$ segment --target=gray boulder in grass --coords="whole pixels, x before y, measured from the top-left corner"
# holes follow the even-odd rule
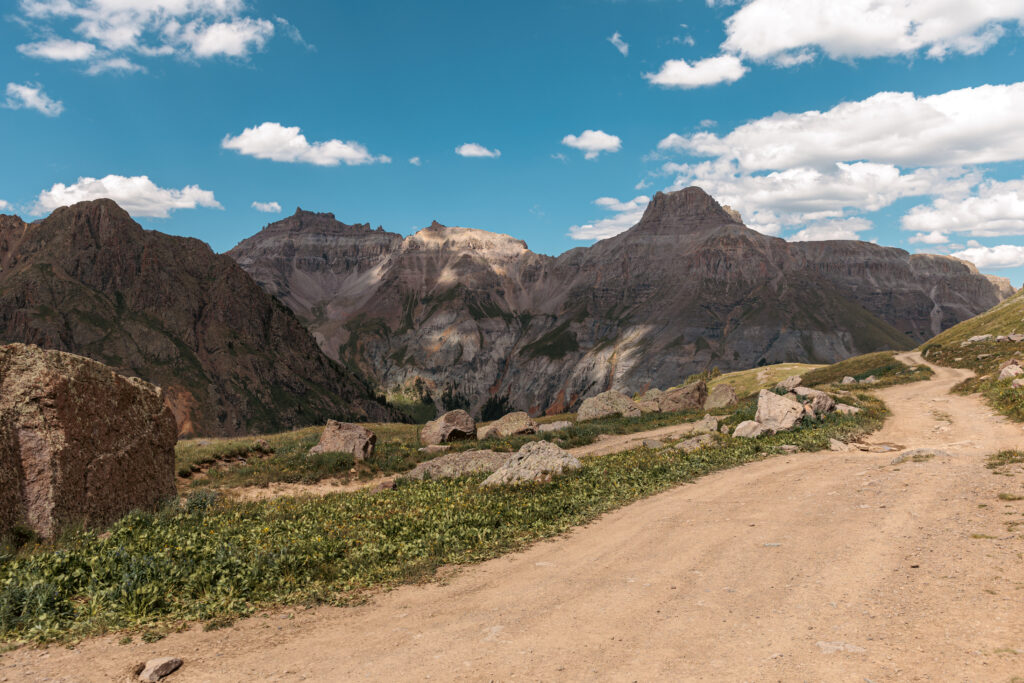
[[[782,396],[766,390],[761,390],[759,394],[757,411],[755,417],[755,421],[762,425],[765,429],[773,432],[786,431],[796,426],[804,415],[803,406],[797,401],[786,396]]]
[[[619,415],[626,417],[637,417],[641,415],[641,410],[634,400],[620,392],[612,390],[604,392],[595,396],[585,399],[582,403],[577,413],[577,421],[584,421]]]
[[[703,409],[708,393],[707,384],[702,380],[690,384],[665,391],[657,398],[661,412],[683,412]]]
[[[373,454],[376,441],[376,435],[361,425],[350,423],[344,423],[329,419],[318,443],[309,450],[309,455],[328,452],[343,453],[351,453],[356,461],[364,460]]]
[[[490,424],[477,430],[477,439],[481,440],[493,437],[503,438],[515,435],[528,434],[535,434],[538,430],[538,424],[525,412],[520,411],[507,414]]]
[[[725,408],[733,406],[737,404],[737,396],[735,390],[732,386],[723,383],[713,387],[709,392],[703,406],[705,410],[713,410]]]
[[[449,442],[459,440],[471,439],[476,437],[476,429],[475,420],[465,411],[460,409],[445,413],[436,419],[425,424],[421,430],[420,435],[421,442],[426,445],[438,445]]]
[[[536,441],[524,445],[519,451],[508,458],[503,465],[491,474],[481,485],[488,487],[517,484],[528,482],[546,482],[566,472],[580,469],[582,465],[578,459],[559,447],[547,441]]]
[[[803,387],[796,387],[793,393],[806,399],[815,416],[821,416],[830,412],[835,408],[836,402],[830,395],[825,392],[819,390]]]
[[[757,438],[768,431],[758,422],[749,420],[740,423],[734,430],[732,435],[737,438]]]

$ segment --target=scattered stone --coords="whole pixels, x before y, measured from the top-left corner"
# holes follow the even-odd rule
[[[460,452],[450,453],[428,461],[417,464],[415,468],[401,477],[415,480],[454,478],[470,474],[486,472],[491,473],[498,469],[509,457],[510,453],[500,453],[490,450],[471,450]]]
[[[744,438],[755,438],[762,435],[768,431],[757,421],[748,421],[750,420],[740,423],[733,432],[733,437]]]
[[[572,426],[572,422],[568,421],[557,421],[549,423],[539,424],[537,429],[538,433],[545,433],[563,430]]]
[[[720,428],[720,432],[723,434],[727,435],[730,433],[730,429],[728,425],[722,425]]]
[[[1009,365],[1001,370],[998,376],[999,381],[1000,380],[1010,379],[1024,374],[1024,369],[1017,365]]]
[[[361,461],[372,456],[377,438],[375,434],[361,425],[350,423],[344,423],[329,419],[318,443],[309,450],[308,455],[331,452],[336,453],[351,453],[356,461]]]
[[[716,432],[719,428],[719,418],[709,415],[705,415],[705,417],[698,421],[692,424],[692,432]]]
[[[984,341],[991,339],[993,335],[989,334],[985,334],[981,335],[977,335],[971,337],[966,340],[968,344],[971,344]]]
[[[841,403],[837,403],[835,406],[835,412],[845,415],[854,415],[861,412],[861,408],[856,407]]]
[[[782,452],[789,453],[795,453],[799,451],[799,447],[795,445],[789,444],[784,444],[779,447]]]
[[[72,354],[21,344],[0,346],[0,536],[17,524],[24,524],[44,538],[51,538],[67,525],[81,522],[89,526],[107,524],[136,509],[153,509],[162,500],[176,495],[174,453],[178,430],[172,411],[164,405],[162,390],[140,379],[122,376],[101,363]]]
[[[1001,363],[998,367],[998,370],[1002,370],[1009,366],[1014,365],[1019,365],[1019,361],[1016,359],[1011,359]]]
[[[865,653],[865,648],[842,642],[830,642],[818,641],[816,644],[823,654],[830,654],[840,652],[844,652],[856,654]]]
[[[448,412],[436,419],[425,424],[420,432],[420,440],[427,445],[437,445],[457,440],[473,439],[476,435],[476,429],[474,419],[465,411],[460,409]]]
[[[666,444],[660,440],[654,439],[647,439],[642,442],[642,444],[645,448],[654,449],[658,449],[665,448]]]
[[[802,383],[802,377],[798,375],[794,375],[779,382],[775,388],[778,390],[782,390],[788,392],[792,391]]]
[[[776,432],[789,430],[796,426],[804,415],[803,406],[798,402],[786,396],[781,396],[768,390],[761,390],[759,394],[757,411],[754,420],[769,431]]]
[[[914,449],[903,452],[893,459],[889,464],[896,465],[911,461],[922,462],[937,457],[952,457],[952,454],[946,451],[935,449],[929,449]]]
[[[494,437],[503,438],[516,435],[537,433],[538,425],[526,412],[519,411],[507,414],[498,420],[477,430],[477,439],[481,440]]]
[[[612,390],[597,395],[584,400],[577,413],[577,420],[581,422],[610,416],[619,415],[626,417],[638,417],[641,412],[635,401],[620,392]]]
[[[679,412],[701,410],[708,396],[707,384],[702,380],[666,391],[657,399],[662,412]]]
[[[504,464],[482,483],[483,487],[517,484],[525,482],[546,482],[568,471],[576,470],[582,467],[580,461],[566,451],[547,441],[538,441],[525,444],[518,452],[506,460]]]
[[[1024,334],[1018,334],[1014,334],[1008,335],[1008,341],[1016,343],[1024,342]]]
[[[431,445],[423,447],[418,449],[420,453],[431,454],[442,454],[447,452],[451,449],[451,445],[446,444],[444,445]]]
[[[831,452],[832,451],[839,452],[855,450],[854,448],[847,444],[843,442],[833,438],[831,438],[829,442]]]
[[[642,413],[646,413],[661,412],[661,407],[659,401],[664,392],[657,388],[649,390],[637,400],[637,405]]]
[[[673,449],[686,453],[692,452],[702,447],[714,444],[715,438],[712,434],[702,434],[697,436],[687,439],[676,444]]]
[[[148,683],[155,683],[172,674],[180,668],[183,663],[181,659],[170,657],[161,657],[163,658],[152,659],[137,667],[137,672],[138,680]]]
[[[872,375],[859,381],[862,384],[877,384],[879,381],[876,376]]]
[[[1024,378],[1017,378],[1012,381],[1011,386],[1014,388],[1019,388],[1024,387]]]
[[[793,390],[799,396],[805,398],[816,416],[820,417],[832,411],[835,407],[836,403],[834,399],[826,393],[819,390],[803,387],[798,387]]]
[[[1003,342],[1007,341],[1007,337],[1004,335],[998,335],[995,340],[998,342]]]
[[[858,382],[857,381],[854,377],[850,376],[846,376],[842,379],[841,384],[846,385],[855,384]]]
[[[703,406],[704,410],[716,410],[731,407],[737,405],[737,396],[734,388],[730,385],[722,383],[710,389]]]
[[[978,354],[976,358],[978,359],[976,360],[983,360],[992,356],[994,354],[988,353],[984,353],[982,354]]]

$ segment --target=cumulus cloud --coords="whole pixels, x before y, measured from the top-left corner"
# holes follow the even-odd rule
[[[931,245],[944,244],[948,242],[948,238],[946,235],[936,231],[933,231],[928,233],[918,233],[908,239],[909,243],[918,243]]]
[[[629,45],[622,38],[620,32],[615,32],[608,40],[624,57],[628,56],[629,50]]]
[[[205,59],[216,57],[243,58],[263,49],[275,32],[275,21],[250,15],[245,0],[20,0],[18,21],[34,30],[55,36],[48,40],[19,46],[19,50],[28,56],[67,61],[96,60],[96,64],[138,55],[149,57],[173,55],[184,58]],[[296,28],[283,19],[276,18],[277,25],[292,39],[305,44]],[[70,24],[80,40],[58,35],[58,31]],[[114,69],[96,66],[85,73],[96,74]],[[143,70],[120,68],[122,72]]]
[[[823,2],[819,0],[751,0],[727,19],[725,25],[727,37],[721,48],[728,52],[757,62],[772,61],[783,66],[799,63],[812,51],[819,51],[834,59],[848,59],[917,54],[923,52],[928,58],[942,58],[950,53],[977,54],[985,51],[1005,33],[1004,25],[1024,21],[1024,0],[844,0],[840,2]]]
[[[118,175],[108,175],[103,178],[80,177],[75,184],[68,185],[58,183],[40,193],[33,209],[34,213],[43,213],[78,202],[102,198],[112,199],[134,216],[167,217],[171,211],[182,209],[193,209],[199,206],[210,208],[223,208],[212,192],[191,184],[178,190],[159,187],[146,176],[127,177]]]
[[[253,201],[251,205],[252,208],[260,212],[267,213],[279,213],[283,210],[281,206],[277,201],[265,202]]]
[[[6,87],[6,99],[4,107],[11,109],[33,109],[49,117],[57,117],[63,112],[64,106],[61,101],[52,99],[43,90],[41,85],[37,83],[28,83],[22,84],[8,83]]]
[[[96,46],[91,43],[59,38],[52,38],[48,40],[20,45],[16,49],[21,53],[30,57],[46,59],[56,61],[80,61],[87,60],[97,52]]]
[[[1024,179],[1004,182],[988,181],[981,184],[974,195],[962,198],[937,197],[931,205],[914,207],[902,220],[902,229],[940,236],[956,233],[968,234],[974,237],[990,237],[1012,235],[1024,235]]]
[[[306,163],[322,166],[336,166],[342,163],[350,166],[377,163],[390,163],[391,159],[385,155],[373,156],[362,144],[352,141],[345,142],[337,139],[310,143],[298,127],[287,127],[275,122],[265,122],[257,126],[245,129],[237,136],[226,135],[221,143],[222,148],[236,151],[241,154],[258,158],[290,163]]]
[[[1024,266],[1024,246],[1004,244],[990,247],[980,246],[974,246],[952,253],[955,257],[972,262],[980,269],[993,269],[1010,268]]]
[[[671,134],[657,145],[663,151],[678,150],[701,156],[733,159],[746,171],[774,170],[799,166],[827,167],[837,162],[862,160],[906,166],[979,164],[1024,158],[1024,126],[1020,125],[1019,112],[1024,110],[1024,86],[1024,82],[1007,85],[985,85],[919,98],[912,93],[881,92],[864,100],[844,103],[824,112],[779,113],[741,125],[723,137],[704,131],[689,135]]]
[[[789,241],[797,242],[804,241],[847,240],[856,240],[861,239],[859,233],[870,230],[874,227],[871,221],[863,218],[849,218],[821,222],[810,225],[789,237]]]
[[[598,240],[613,236],[627,230],[638,222],[642,216],[651,198],[645,196],[638,196],[628,201],[623,201],[610,197],[602,197],[595,200],[594,204],[615,214],[588,224],[570,226],[569,235],[574,240]]]
[[[604,131],[587,129],[578,136],[570,134],[565,136],[562,140],[563,145],[585,152],[585,159],[596,159],[601,152],[613,153],[621,150],[621,139],[617,136],[605,133]]]
[[[412,165],[416,166],[420,166],[422,165],[422,161],[420,157],[416,156],[409,158],[409,163]]]
[[[501,151],[498,149],[489,149],[477,143],[465,143],[455,148],[455,153],[460,156],[470,158],[496,158],[501,156]]]
[[[9,209],[11,205],[7,201],[3,200],[0,200],[0,211],[5,211]]]
[[[643,76],[651,83],[662,87],[688,89],[724,83],[732,83],[742,78],[748,70],[737,56],[726,54],[690,63],[683,59],[665,61],[657,73],[648,73]]]
[[[96,75],[109,72],[126,74],[145,71],[145,68],[132,62],[128,58],[119,57],[115,58],[104,59],[92,62],[86,71],[87,75]]]

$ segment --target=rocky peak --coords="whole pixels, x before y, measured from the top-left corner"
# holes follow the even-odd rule
[[[682,233],[691,233],[704,232],[730,224],[739,224],[736,212],[724,209],[716,200],[699,187],[693,186],[678,191],[665,193],[659,191],[650,202],[639,223],[629,231],[634,234],[655,235],[678,235]]]
[[[447,227],[434,220],[431,225],[407,237],[402,247],[407,250],[431,250],[472,253],[484,256],[513,257],[524,255],[529,252],[526,242],[507,235],[474,228]]]

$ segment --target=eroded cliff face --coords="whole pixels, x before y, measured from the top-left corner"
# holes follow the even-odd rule
[[[98,200],[61,208],[43,220],[28,224],[15,216],[0,216],[0,343],[21,342],[83,355],[161,386],[183,435],[225,435],[276,430],[335,419],[384,419],[394,414],[376,401],[365,381],[326,357],[294,314],[266,292],[230,258],[215,254],[204,242],[144,230],[111,200]]]
[[[716,366],[724,371],[783,361],[832,362],[857,353],[912,347],[941,329],[987,309],[1006,296],[1006,290],[964,262],[943,257],[911,256],[906,251],[859,242],[791,243],[751,231],[698,187],[655,196],[638,225],[620,235],[554,258],[532,253],[522,241],[503,235],[435,224],[403,240],[399,235],[336,223],[330,214],[299,214],[269,227],[228,252],[268,290],[279,296],[305,320],[329,355],[358,367],[390,389],[421,377],[437,396],[449,386],[477,409],[488,399],[507,399],[507,406],[539,413],[571,409],[586,397],[610,388],[632,391],[677,384],[691,374]]]

